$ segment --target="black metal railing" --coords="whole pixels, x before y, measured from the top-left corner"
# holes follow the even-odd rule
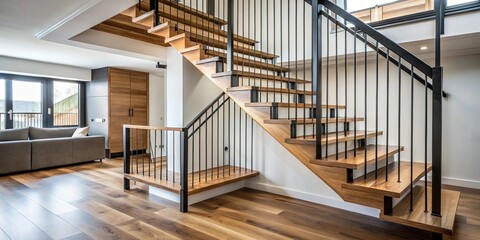
[[[439,62],[433,68],[390,39],[328,0],[243,0],[187,0],[182,3],[170,0],[160,0],[158,5],[151,3],[147,8],[154,11],[159,18],[156,25],[168,22],[174,23],[177,34],[186,33],[192,46],[201,44],[205,55],[202,60],[216,57],[218,74],[212,76],[232,76],[228,91],[250,91],[251,101],[247,106],[268,108],[271,124],[290,124],[290,139],[307,145],[313,140],[316,146],[315,157],[320,160],[337,160],[350,157],[364,157],[363,177],[367,178],[369,165],[373,166],[373,175],[386,181],[402,181],[403,162],[413,177],[413,165],[423,164],[423,177],[429,172],[429,165],[433,165],[433,188],[432,214],[440,214],[441,171],[441,103],[444,93],[442,87],[442,71]],[[220,130],[213,124],[214,115],[223,117],[221,109],[232,106],[234,114],[238,107],[227,96],[217,98],[215,105],[210,105],[189,129],[198,129],[188,133],[189,141],[201,141],[197,137],[213,136],[212,131]],[[205,146],[189,148],[200,162],[205,161],[219,144],[205,142]],[[442,10],[440,1],[436,0],[438,12],[437,21],[436,54],[439,61]],[[351,168],[347,173],[349,182],[354,180]],[[410,188],[413,189],[417,179],[410,178]],[[216,166],[208,161],[199,166]],[[241,127],[234,122],[234,129]],[[397,150],[389,152],[390,146]],[[427,192],[427,178],[424,178]],[[388,171],[397,168],[395,173]],[[413,191],[410,197],[413,201]],[[400,153],[405,149],[407,153]]]
[[[222,93],[187,125],[183,128],[170,128],[147,126],[124,125],[124,171],[125,175],[124,184],[125,189],[130,189],[130,180],[143,182],[154,186],[178,191],[180,195],[180,210],[184,212],[188,211],[188,196],[189,190],[196,190],[221,181],[228,178],[240,177],[246,174],[251,174],[253,169],[254,120],[226,95]]]

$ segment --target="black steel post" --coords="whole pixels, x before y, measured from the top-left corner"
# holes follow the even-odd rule
[[[316,94],[316,112],[315,117],[317,123],[315,127],[316,143],[316,159],[322,159],[322,146],[321,142],[322,134],[322,126],[321,122],[322,116],[322,86],[321,80],[322,66],[321,62],[322,52],[321,41],[322,21],[322,17],[318,16],[319,0],[312,0],[312,67],[312,84],[313,90]]]
[[[123,132],[124,140],[123,138],[124,150],[124,174],[130,174],[130,128],[125,127],[123,128]],[[129,190],[130,188],[130,181],[128,178],[124,177],[124,190]]]
[[[435,0],[436,22],[435,45],[435,68],[433,69],[432,78],[433,97],[432,102],[432,215],[437,216],[441,216],[441,193],[442,185],[441,181],[442,169],[442,104],[443,82],[443,69],[441,66],[441,40],[440,36],[443,31],[444,5],[443,0]]]
[[[188,211],[188,129],[186,128],[184,129],[183,129],[180,135],[180,174],[181,174],[180,183],[181,187],[180,192],[180,210],[183,214],[184,213]]]
[[[227,0],[228,4],[227,9],[227,15],[228,13],[227,20],[227,71],[229,72],[233,72],[234,68],[234,61],[233,63],[234,55],[234,0]]]

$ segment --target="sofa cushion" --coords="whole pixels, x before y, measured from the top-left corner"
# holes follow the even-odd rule
[[[40,128],[30,127],[30,139],[33,140],[40,139],[61,138],[72,137],[73,134],[77,128],[74,127],[70,128]]]
[[[18,129],[13,129],[1,130],[0,133],[0,141],[15,141],[28,140],[29,134],[29,129],[27,128],[22,128]]]
[[[73,163],[85,162],[88,161],[99,160],[105,158],[105,138],[102,136],[86,136],[88,137],[76,138],[72,138],[73,146]]]
[[[73,138],[69,137],[67,138],[57,138],[49,139],[33,140],[31,141],[32,149],[32,170],[38,169],[57,166],[72,164],[72,158],[73,154],[72,147]]]

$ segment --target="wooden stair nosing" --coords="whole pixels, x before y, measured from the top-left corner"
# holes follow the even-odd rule
[[[139,24],[142,24],[143,21],[148,20],[150,19],[147,19],[154,16],[154,10],[151,10],[146,12],[140,11],[140,15],[134,18],[132,18],[132,22]]]
[[[401,178],[400,182],[397,182],[397,174],[398,168],[397,164],[392,164],[388,169],[390,177],[386,183],[385,178],[385,167],[378,168],[378,176],[376,180],[374,176],[374,171],[368,173],[366,179],[362,176],[354,179],[352,183],[346,183],[342,184],[342,188],[353,190],[361,191],[365,193],[379,194],[381,195],[398,198],[402,197],[409,190],[410,182],[410,170],[413,166],[413,185],[417,182],[426,174],[431,171],[432,165],[431,163],[427,163],[427,172],[424,171],[424,163],[414,162],[412,167],[409,162],[401,161],[400,164],[401,172]]]
[[[290,144],[314,145],[316,145],[316,139],[312,136],[305,136],[305,138],[301,137],[293,138],[287,138],[285,141]],[[361,130],[357,130],[356,139],[360,140],[368,138],[371,138],[383,135],[383,131],[377,131],[379,132],[372,131],[368,131],[365,138],[365,131]],[[349,131],[345,132],[338,132],[338,143],[348,142],[349,141],[354,141],[355,137],[354,131]],[[328,133],[328,144],[336,144],[337,142],[336,133]],[[326,145],[327,136],[323,136],[321,140],[321,145]]]
[[[276,107],[289,108],[287,107],[293,108],[297,107],[298,108],[315,108],[317,104],[303,103],[294,103],[274,102],[251,102],[249,103],[245,103],[246,108],[247,107]],[[333,109],[345,109],[345,106],[339,105],[338,106],[334,105],[322,105],[322,108]]]
[[[200,17],[205,19],[206,20],[214,22],[219,25],[225,25],[228,23],[227,21],[217,17],[211,15],[204,12],[197,11],[196,9],[189,7],[187,5],[180,3],[179,5],[178,2],[174,3],[171,2],[173,1],[167,0],[159,0],[159,2],[170,6],[174,8],[178,8],[180,10],[187,12],[191,14],[200,15]],[[148,2],[146,5],[149,6]]]
[[[292,79],[294,78],[276,76],[272,74],[267,74],[257,73],[242,71],[234,70],[233,72],[227,71],[229,72],[224,72],[212,74],[212,78],[226,77],[231,76],[235,76],[247,78],[250,77],[250,78],[266,80],[273,81],[291,82],[300,83],[304,84],[302,83],[308,84],[312,82],[308,81],[305,81],[301,79]]]
[[[279,93],[290,94],[309,95],[316,95],[311,92],[312,91],[297,90],[281,88],[274,88],[270,87],[270,88],[254,86],[243,86],[239,87],[232,87],[227,89],[228,92],[248,91],[250,91],[254,90],[261,92],[270,92]]]
[[[432,205],[432,189],[427,186],[427,207],[428,205],[427,212],[425,212],[424,200],[425,196],[425,190],[424,186],[415,186],[413,193],[413,211],[410,211],[410,193],[393,208],[392,215],[386,215],[382,212],[380,215],[380,219],[428,231],[442,234],[453,235],[453,231],[456,213],[459,202],[460,192],[443,189],[441,194],[442,196],[441,217],[431,215]]]
[[[253,60],[251,59],[238,56],[234,56],[234,63],[238,66],[245,66],[251,68],[263,69],[264,70],[282,72],[288,72],[291,70],[286,67],[275,64],[268,64],[264,62],[260,61]],[[221,57],[224,62],[226,63],[227,54],[222,52],[207,49],[206,52],[207,55],[215,57]]]
[[[220,29],[213,29],[208,26],[196,26],[186,25],[186,23],[180,22],[174,20],[170,20],[149,29],[148,28],[148,33],[154,34],[159,31],[165,29],[169,27],[175,29],[176,26],[181,32],[185,32],[197,34],[198,33],[196,29],[204,34],[215,36],[219,36],[223,38],[227,38],[229,34],[225,31]],[[247,45],[254,47],[253,46],[258,42],[252,39],[247,38],[234,34],[234,41]]]
[[[312,159],[309,161],[313,164],[340,168],[355,169],[360,169],[364,167],[365,163],[365,148],[357,148],[356,155],[354,149],[347,151],[347,158],[345,158],[345,153],[340,153],[340,157],[337,161],[335,153],[331,155],[324,159]],[[383,145],[378,145],[379,152],[378,150],[377,160],[381,161],[387,158],[387,154],[389,157],[399,152],[404,150],[404,146],[388,146],[388,155],[387,152],[387,146]],[[375,162],[375,154],[371,154],[375,152],[375,145],[369,145],[366,147],[367,151],[367,158],[366,161],[367,165]]]
[[[297,124],[315,124],[317,123],[316,118],[297,118],[297,120],[293,119],[280,118],[278,119],[266,119],[265,118],[264,123],[269,124],[286,125]],[[360,122],[364,121],[364,117],[359,117],[355,118],[351,117],[344,118],[346,117],[339,117],[338,119],[339,123],[352,122],[356,122],[354,121]],[[327,118],[326,117],[322,117],[321,123],[330,123],[328,124],[336,123],[336,119],[335,117],[331,117]]]

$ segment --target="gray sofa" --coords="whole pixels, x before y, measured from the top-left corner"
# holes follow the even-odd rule
[[[77,128],[55,128],[47,129],[30,127],[30,128],[4,130],[0,131],[0,174],[4,174],[52,167],[104,159],[105,155],[105,138],[102,136],[90,136],[74,138],[72,136]]]

